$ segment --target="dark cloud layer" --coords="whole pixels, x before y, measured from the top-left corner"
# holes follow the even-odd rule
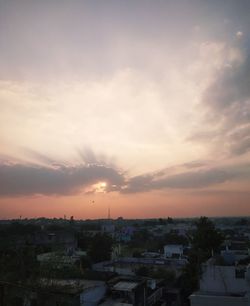
[[[170,175],[168,176],[166,172],[164,177],[159,179],[153,175],[137,176],[130,179],[126,187],[121,191],[125,193],[147,192],[145,191],[164,189],[196,189],[203,188],[219,184],[236,179],[249,178],[250,169],[250,165],[246,164],[247,165],[242,166],[214,168],[210,169],[200,169],[195,171],[191,171],[183,172],[178,174]]]
[[[168,189],[197,189],[204,188],[224,183],[228,181],[238,180],[243,179],[250,179],[250,164],[242,164],[231,166],[218,167],[210,168],[206,168],[202,167],[205,163],[200,162],[201,167],[192,171],[184,171],[180,173],[176,174],[168,175],[167,170],[163,175],[163,170],[160,177],[158,173],[154,174],[150,174],[138,176],[132,178],[128,181],[126,186],[122,190],[123,193],[130,193],[145,192],[153,190]]]
[[[203,167],[203,163],[201,163],[201,167],[188,168],[180,173],[174,174],[169,174],[167,169],[153,173],[126,178],[117,169],[101,165],[95,165],[68,167],[58,166],[55,168],[39,167],[31,165],[11,164],[4,164],[0,165],[0,196],[28,196],[37,194],[50,195],[68,195],[80,193],[84,187],[103,181],[108,182],[107,192],[116,191],[123,193],[131,194],[129,193],[148,192],[153,190],[176,189],[200,189],[230,181],[241,179],[250,179],[250,165],[248,164],[214,168]]]
[[[68,167],[61,166],[56,168],[39,167],[27,165],[15,164],[17,165],[0,165],[0,196],[9,196],[32,195],[36,194],[51,195],[55,194],[59,195],[63,195],[77,193],[84,187],[104,180],[113,185],[121,185],[123,182],[123,178],[117,170],[104,166],[92,165],[88,166]]]

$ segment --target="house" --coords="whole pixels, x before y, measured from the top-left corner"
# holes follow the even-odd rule
[[[0,282],[0,305],[3,306],[7,305],[24,306],[28,305],[31,306],[56,306],[60,305],[69,306],[94,306],[98,305],[105,295],[107,287],[104,282],[100,281],[80,280],[59,280],[43,279],[35,284],[16,284]]]
[[[246,264],[237,264],[225,265],[225,263],[222,265],[216,258],[212,257],[202,266],[202,275],[200,281],[200,290],[193,293],[190,297],[191,306],[224,306],[235,306],[250,306],[249,294],[250,296],[250,266]]]
[[[126,305],[135,306],[141,306],[145,305],[149,306],[154,305],[162,299],[163,293],[163,283],[160,281],[158,281],[141,277],[132,277],[134,276],[127,277],[122,276],[111,279],[108,283],[108,286],[110,291],[110,295],[108,295],[104,301],[100,306],[113,306],[117,305],[122,306]]]
[[[165,245],[164,248],[164,256],[167,258],[181,258],[183,256],[183,252],[184,248],[183,245],[175,244],[168,244],[170,245]]]
[[[55,267],[59,268],[72,266],[78,262],[80,262],[81,257],[87,255],[86,252],[82,251],[77,251],[75,250],[71,252],[52,252],[44,253],[37,255],[37,260],[41,265],[46,264],[51,264]]]
[[[31,236],[29,240],[29,244],[38,246],[50,248],[52,250],[74,250],[77,246],[77,241],[75,236],[73,232],[70,232],[62,230],[60,231],[49,232],[45,231],[35,233]]]
[[[135,230],[134,227],[130,226],[123,226],[116,234],[116,239],[121,242],[127,242],[131,241],[131,239],[133,235]]]
[[[187,264],[187,260],[184,258],[179,259],[173,258],[145,258],[125,257],[121,257],[110,261],[100,262],[93,265],[92,268],[94,271],[105,272],[115,272],[121,275],[131,275],[129,276],[135,275],[138,268],[143,267],[147,267],[151,269],[156,269],[161,268],[174,271],[178,275],[180,274],[183,268]]]
[[[101,232],[104,233],[112,235],[114,235],[115,231],[115,225],[111,223],[105,223],[107,224],[103,224],[101,228]]]

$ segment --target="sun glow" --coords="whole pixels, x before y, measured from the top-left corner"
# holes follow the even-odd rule
[[[93,185],[93,189],[95,193],[104,193],[106,192],[107,184],[106,182],[102,181],[100,182],[99,182]]]
[[[107,185],[107,183],[105,182],[101,182],[97,184],[102,188],[105,188]]]

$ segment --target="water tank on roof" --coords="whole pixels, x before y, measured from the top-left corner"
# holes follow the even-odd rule
[[[156,281],[153,279],[147,281],[147,286],[153,290],[156,288]]]

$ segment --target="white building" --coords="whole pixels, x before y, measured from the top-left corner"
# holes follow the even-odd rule
[[[181,258],[183,255],[183,246],[181,245],[175,245],[171,244],[169,245],[165,245],[164,248],[164,256],[167,258],[171,258],[173,257],[178,258],[176,257]]]
[[[200,281],[200,290],[194,293],[190,296],[191,306],[235,306],[250,306],[250,266],[235,266],[237,265],[225,266],[217,265],[214,258],[210,258],[207,263],[203,265],[203,269],[202,274]]]

